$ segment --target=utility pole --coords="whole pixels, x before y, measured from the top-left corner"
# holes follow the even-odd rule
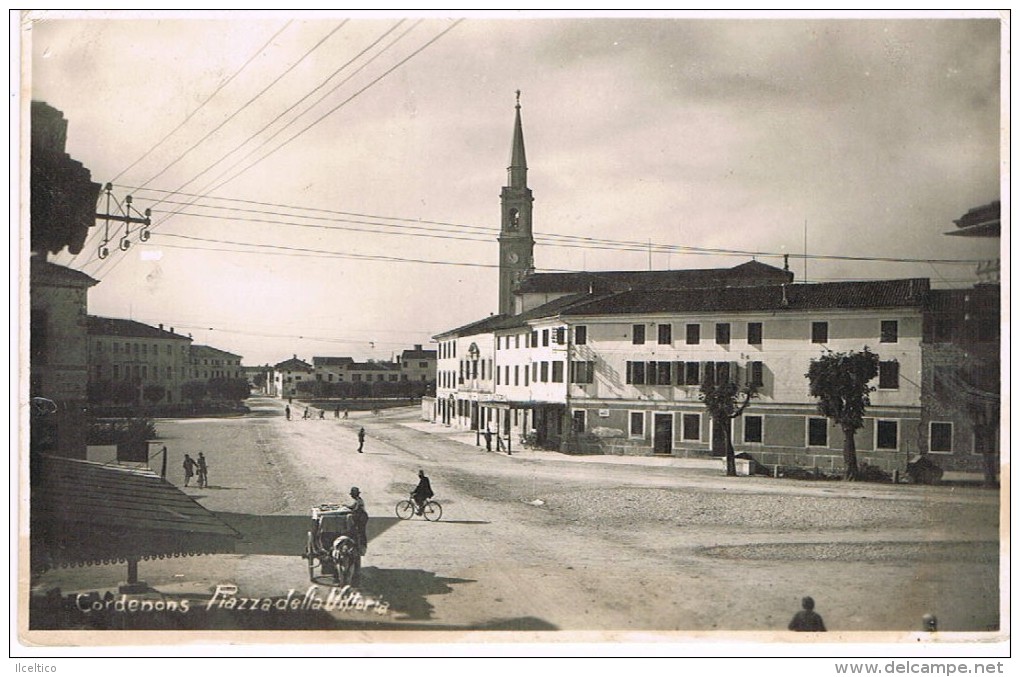
[[[97,213],[95,218],[104,220],[104,235],[97,252],[98,258],[103,259],[108,258],[110,251],[108,245],[111,241],[110,226],[111,222],[125,223],[124,233],[118,244],[118,248],[122,251],[126,251],[130,247],[131,224],[138,224],[142,226],[138,231],[138,238],[142,243],[150,238],[149,227],[151,223],[151,210],[147,208],[143,214],[132,206],[132,196],[128,195],[122,204],[112,193],[113,183],[107,183],[104,188],[106,207],[105,213]],[[112,210],[115,205],[117,213]]]

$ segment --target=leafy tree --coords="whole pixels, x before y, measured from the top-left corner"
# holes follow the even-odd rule
[[[166,391],[163,386],[155,384],[151,384],[143,387],[143,395],[144,399],[152,404],[160,402],[166,396]]]
[[[234,402],[239,402],[250,397],[250,388],[248,380],[241,378],[217,377],[211,379],[207,382],[206,389],[209,396],[214,399],[223,400]]]
[[[189,400],[193,404],[197,404],[207,397],[207,387],[205,382],[201,381],[190,381],[182,384],[181,388],[182,398]]]
[[[713,379],[705,379],[701,384],[700,397],[715,425],[723,431],[726,450],[726,476],[737,476],[734,451],[731,436],[731,420],[739,417],[746,408],[751,400],[757,396],[757,388],[750,384],[741,387],[736,382],[728,380],[717,384]]]
[[[810,394],[818,399],[818,411],[842,429],[844,440],[843,454],[845,467],[845,479],[852,482],[859,478],[855,441],[855,434],[863,425],[864,413],[870,402],[870,394],[876,388],[868,384],[879,374],[879,356],[865,346],[862,352],[852,351],[840,353],[830,351],[811,361],[807,377],[810,384]]]

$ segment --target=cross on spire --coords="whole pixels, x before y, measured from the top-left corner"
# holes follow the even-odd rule
[[[517,89],[516,92],[516,106],[519,110],[520,106],[520,100],[521,90]]]

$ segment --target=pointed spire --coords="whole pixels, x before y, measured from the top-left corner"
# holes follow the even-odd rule
[[[516,109],[511,158],[508,170],[508,186],[512,188],[527,188],[527,168],[521,119],[520,90],[516,90]]]

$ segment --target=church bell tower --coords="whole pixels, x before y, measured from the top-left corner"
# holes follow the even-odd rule
[[[498,238],[500,259],[499,278],[499,313],[514,315],[514,301],[513,290],[520,281],[534,269],[533,255],[534,245],[532,226],[533,195],[527,184],[527,169],[521,117],[520,94],[518,89],[517,96],[515,122],[507,184],[501,190],[501,230]]]

